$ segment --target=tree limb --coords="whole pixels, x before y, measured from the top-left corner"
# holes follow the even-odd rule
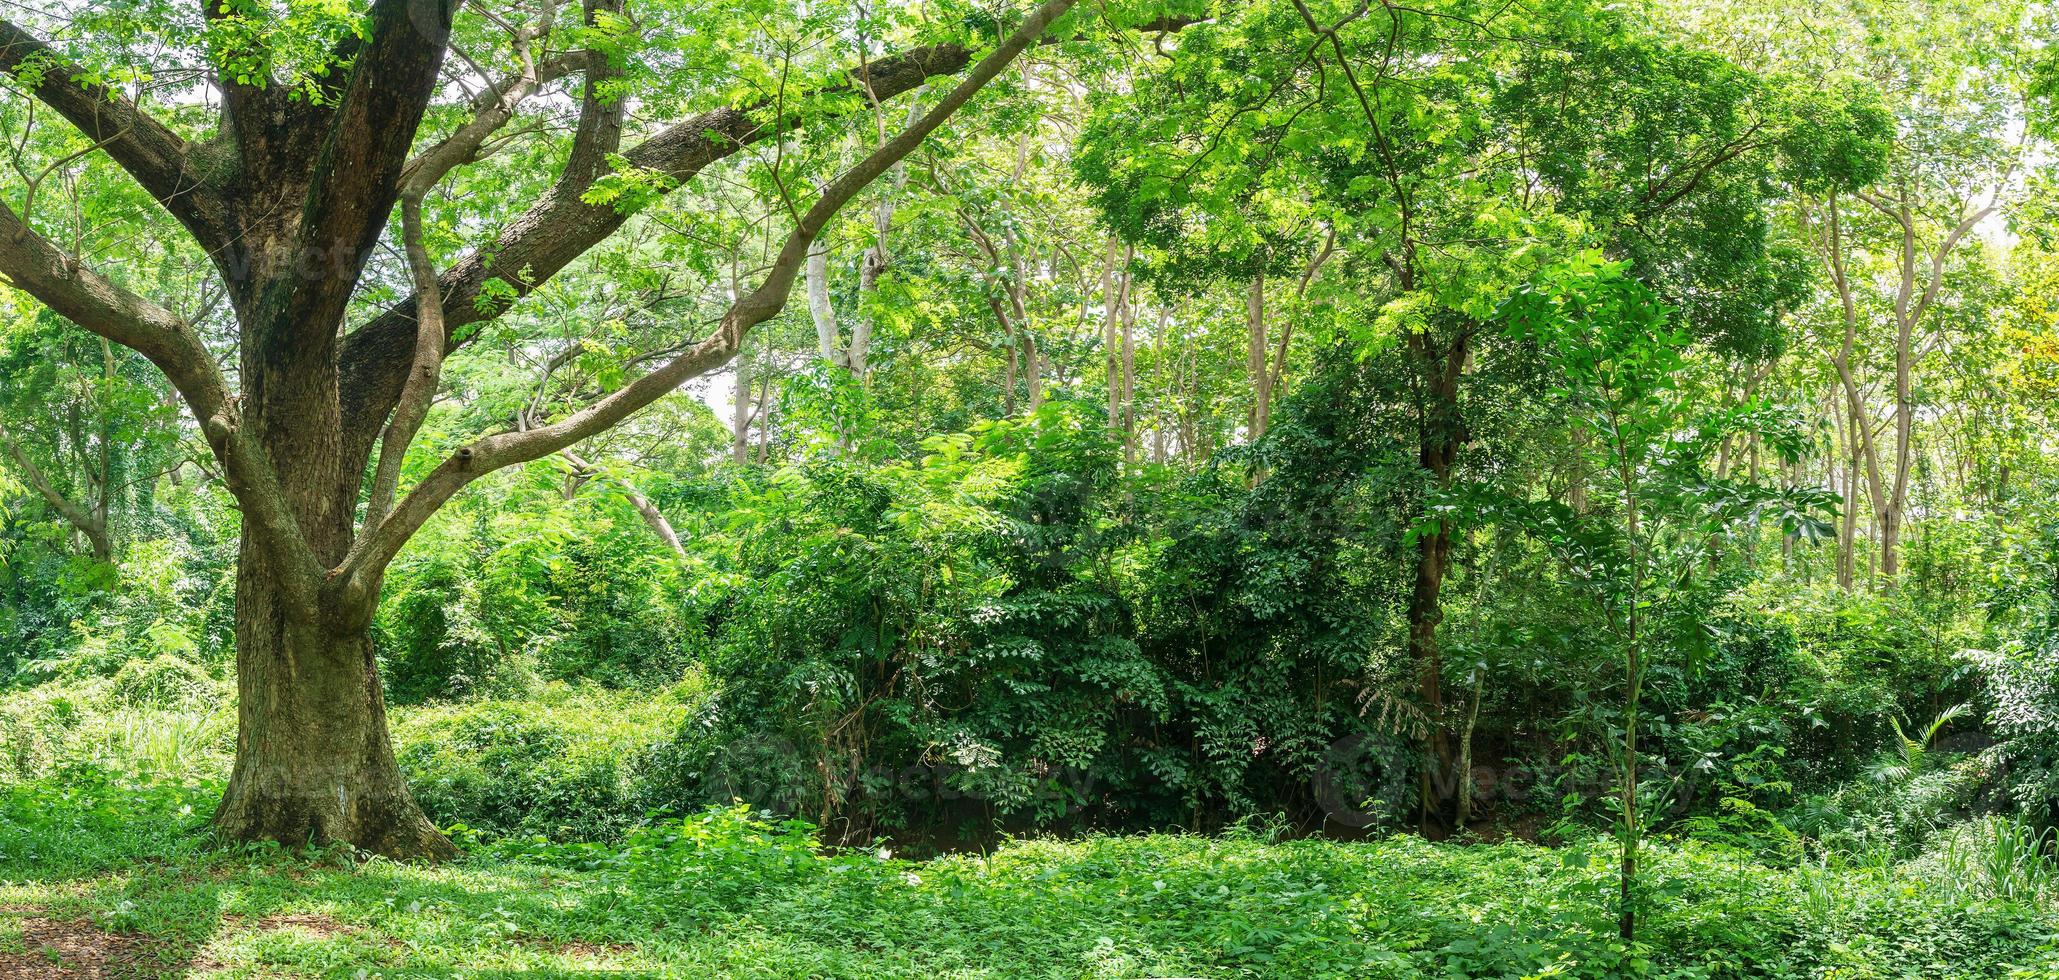
[[[399,550],[440,507],[470,482],[498,469],[548,456],[613,426],[690,380],[731,360],[750,328],[778,314],[785,307],[811,243],[845,204],[913,150],[986,85],[1074,4],[1075,0],[1045,0],[1011,36],[978,63],[945,97],[909,128],[876,148],[855,166],[830,183],[796,223],[759,287],[733,301],[714,333],[669,362],[564,419],[547,426],[486,436],[461,448],[422,480],[380,524],[359,537],[335,573],[344,582],[346,608],[369,608],[363,598],[376,594],[378,578]]]
[[[334,348],[333,324],[341,318],[365,262],[398,199],[400,174],[434,89],[448,44],[456,0],[377,0],[367,18],[367,36],[327,127],[302,206],[293,261],[312,265],[323,274],[271,276],[257,316],[261,345],[305,348],[295,356],[316,356]]]
[[[440,278],[446,317],[446,350],[458,349],[453,336],[465,327],[498,316],[499,306],[481,310],[476,302],[485,283],[499,276],[521,295],[531,291],[618,229],[629,217],[610,205],[587,204],[578,197],[586,188],[561,185],[504,228],[492,244],[453,264]],[[416,328],[412,297],[391,307],[350,334],[341,353],[346,431],[369,440],[398,397]],[[769,104],[708,111],[663,129],[623,154],[631,166],[659,172],[683,184],[709,165],[761,140],[801,127],[805,121],[793,115],[765,121],[762,114]],[[851,69],[843,82],[814,96],[848,92],[862,95],[855,103],[869,111],[872,102],[894,98],[920,87],[929,77],[956,74],[972,63],[973,45],[946,43],[916,48]],[[1141,31],[1173,31],[1201,22],[1198,18],[1168,18],[1133,27]]]
[[[89,539],[96,556],[103,560],[110,558],[112,553],[106,522],[77,504],[57,490],[28,456],[22,446],[6,429],[4,425],[0,425],[0,439],[21,470],[32,488],[67,522],[75,527]]]
[[[293,516],[269,459],[243,426],[240,412],[213,357],[189,324],[161,307],[118,286],[62,252],[22,222],[12,209],[0,204],[0,276],[87,331],[137,351],[161,370],[186,402],[225,469],[226,480],[254,527],[279,544],[305,574],[287,582],[288,598],[313,610],[314,584],[321,570]]]
[[[611,81],[624,73],[608,53],[593,47],[584,53],[584,83],[581,96],[581,109],[568,160],[559,176],[560,192],[576,196],[609,171],[608,156],[618,151],[621,143],[625,105],[620,97],[607,97],[602,90]],[[582,0],[582,21],[590,32],[597,31],[605,15],[621,15],[625,0]]]
[[[219,248],[232,234],[223,204],[195,165],[186,142],[119,92],[84,79],[88,73],[15,24],[0,18],[0,69],[15,77],[42,102],[54,109],[106,153],[209,249]]]
[[[423,241],[420,197],[412,193],[402,198],[403,240],[417,295],[419,320],[427,329],[417,331],[417,347],[410,375],[383,435],[363,526],[374,527],[385,519],[396,493],[399,475],[409,447],[432,402],[439,382],[443,351],[442,304],[438,294],[435,269]]]

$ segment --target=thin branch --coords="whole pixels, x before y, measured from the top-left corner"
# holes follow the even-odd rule
[[[116,90],[89,80],[86,70],[68,62],[45,43],[10,21],[0,19],[0,70],[11,75],[105,151],[153,197],[185,225],[206,248],[218,248],[231,236],[222,203],[204,182],[190,159],[186,142]]]

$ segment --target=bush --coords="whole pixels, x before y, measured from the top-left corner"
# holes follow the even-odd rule
[[[76,729],[92,712],[100,693],[93,687],[50,684],[0,697],[0,781],[29,779],[47,772],[59,762]]]
[[[517,701],[480,701],[428,706],[397,714],[394,733],[399,761],[418,801],[439,826],[461,824],[487,836],[541,835],[560,840],[601,840],[613,838],[655,809],[683,806],[681,795],[697,791],[697,785],[680,779],[675,769],[651,762],[692,754],[691,721],[706,702],[706,691],[695,678],[652,696],[550,683],[534,697]]]
[[[133,706],[163,709],[214,707],[226,701],[222,686],[203,668],[189,661],[168,655],[161,655],[145,660],[131,660],[121,666],[112,677],[111,692],[114,697]]]
[[[111,678],[91,677],[52,683],[0,695],[0,781],[37,779],[73,765],[104,766],[114,771],[176,779],[214,779],[226,774],[234,747],[235,712],[228,704],[226,686],[192,663],[163,656],[126,664]]]

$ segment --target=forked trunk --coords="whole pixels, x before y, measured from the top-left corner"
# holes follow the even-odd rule
[[[373,646],[367,629],[297,621],[278,585],[284,570],[246,537],[238,569],[236,634],[239,692],[239,732],[235,767],[215,821],[216,831],[231,841],[273,840],[287,845],[345,843],[389,858],[438,860],[456,856],[455,847],[424,816],[408,790],[394,758]]]

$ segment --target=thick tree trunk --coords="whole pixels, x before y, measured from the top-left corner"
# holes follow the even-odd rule
[[[407,789],[391,748],[382,691],[370,636],[366,630],[298,620],[277,584],[287,571],[246,536],[238,568],[236,615],[239,697],[239,732],[235,767],[214,823],[218,833],[230,840],[271,840],[290,845],[347,843],[365,851],[399,859],[445,859],[457,855],[454,847],[424,816]]]

